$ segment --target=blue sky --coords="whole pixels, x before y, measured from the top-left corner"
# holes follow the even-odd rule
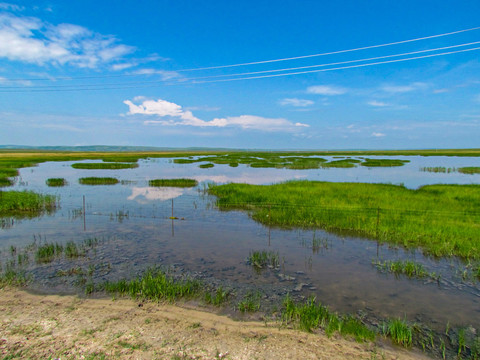
[[[281,149],[366,149],[455,148],[480,147],[480,48],[480,1],[334,1],[218,1],[53,1],[0,2],[0,144],[41,145],[135,145],[167,147],[215,147]]]

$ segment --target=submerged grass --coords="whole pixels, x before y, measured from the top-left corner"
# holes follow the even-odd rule
[[[119,180],[115,178],[109,177],[84,177],[86,178],[81,178],[79,179],[79,183],[83,185],[114,185],[120,182],[119,181]]]
[[[104,288],[107,293],[114,294],[118,294],[123,296],[127,295],[134,299],[141,299],[159,301],[165,301],[173,302],[182,298],[190,298],[196,295],[200,292],[200,282],[188,279],[182,280],[176,280],[168,275],[164,272],[158,269],[150,268],[140,277],[131,281],[124,280],[120,280],[116,282],[106,282]]]
[[[426,253],[436,256],[457,256],[467,259],[480,259],[480,234],[478,226],[480,219],[480,185],[431,185],[422,187],[417,190],[411,190],[401,186],[385,184],[343,183],[332,183],[313,181],[292,181],[273,185],[255,185],[239,184],[211,185],[208,191],[219,198],[217,204],[222,210],[241,209],[250,210],[254,219],[266,224],[291,227],[320,228],[332,231],[345,231],[410,248],[419,247]]]
[[[198,185],[198,181],[193,179],[179,178],[181,179],[158,179],[150,180],[149,182],[149,186],[160,187],[193,187],[197,185]]]
[[[254,267],[258,269],[262,269],[268,267],[277,268],[280,264],[279,260],[279,256],[278,252],[268,251],[262,250],[264,251],[254,251],[250,252],[250,254],[247,259],[247,263]]]
[[[360,320],[350,315],[342,316],[332,312],[326,307],[316,302],[315,298],[311,297],[303,304],[296,304],[288,294],[283,304],[282,318],[284,322],[295,324],[300,329],[307,332],[312,332],[316,329],[323,329],[329,337],[336,332],[344,336],[352,336],[358,341],[371,341],[375,339],[375,332],[366,327]]]
[[[58,202],[56,196],[39,194],[31,191],[0,191],[0,216],[35,216],[40,215],[45,212],[54,212],[57,208]]]
[[[426,172],[441,173],[452,173],[456,171],[456,168],[436,167],[423,167],[419,169],[421,170],[420,171]]]
[[[400,275],[404,275],[410,278],[424,278],[428,277],[437,280],[440,278],[436,273],[427,271],[422,264],[415,262],[411,260],[397,260],[393,261],[384,261],[386,262],[377,261],[371,262],[378,270],[395,274],[396,276]]]
[[[113,170],[118,169],[124,169],[137,168],[139,164],[135,163],[131,163],[111,162],[107,162],[103,163],[75,163],[71,165],[73,168],[78,169],[109,169]]]
[[[46,185],[50,187],[61,187],[67,185],[67,181],[63,178],[50,178],[46,180]]]

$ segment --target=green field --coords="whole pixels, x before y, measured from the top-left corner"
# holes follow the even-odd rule
[[[332,183],[312,181],[292,181],[273,185],[253,185],[241,184],[213,185],[209,187],[209,193],[218,196],[218,207],[223,210],[240,209],[251,211],[252,218],[264,224],[287,227],[320,228],[332,231],[346,232],[410,248],[421,248],[425,253],[436,256],[458,256],[465,259],[480,259],[480,185],[433,185],[421,187],[417,190],[411,190],[402,186],[383,184],[349,183]]]

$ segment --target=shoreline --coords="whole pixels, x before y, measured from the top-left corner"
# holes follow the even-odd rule
[[[70,295],[47,295],[33,294],[21,289],[5,288],[0,290],[0,353],[10,359],[19,358],[47,358],[72,359],[77,358],[96,359],[247,359],[354,359],[430,359],[426,355],[414,350],[406,350],[379,339],[374,343],[360,343],[335,335],[329,338],[322,332],[312,334],[279,326],[279,322],[238,321],[190,304],[175,305],[160,303],[135,301],[128,299],[81,298]]]

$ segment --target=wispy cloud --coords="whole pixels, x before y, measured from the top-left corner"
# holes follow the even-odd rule
[[[162,78],[162,80],[167,80],[176,78],[180,78],[182,76],[178,73],[179,72],[154,69],[149,68],[151,69],[141,69],[133,71],[132,73],[138,75],[160,75]]]
[[[0,3],[0,10],[15,11],[24,11],[26,7],[13,4],[1,2]]]
[[[279,101],[279,104],[283,106],[305,107],[309,106],[314,104],[314,101],[304,99],[292,98],[286,98]]]
[[[423,90],[429,86],[425,83],[420,82],[417,82],[406,85],[386,85],[382,86],[381,90],[388,93],[392,93],[394,94],[401,93],[405,93],[419,90]]]
[[[0,15],[0,58],[6,58],[12,61],[17,61],[42,65],[48,64],[59,65],[67,64],[82,68],[96,68],[105,64],[111,64],[123,59],[127,55],[133,52],[136,48],[122,44],[114,37],[93,32],[84,27],[72,24],[63,24],[55,25],[45,22],[38,18],[34,17],[18,16],[6,13]]]
[[[176,126],[181,125],[185,126],[204,127],[216,127],[220,128],[229,127],[236,127],[247,130],[256,130],[270,132],[290,132],[310,126],[302,123],[294,123],[282,118],[267,118],[259,116],[249,115],[234,116],[221,118],[215,118],[210,121],[205,121],[195,117],[191,111],[185,110],[179,105],[162,99],[154,100],[146,100],[142,98],[135,98],[143,102],[136,104],[128,99],[123,102],[129,107],[128,115],[144,115],[153,116],[153,119],[144,120],[144,125],[153,125]]]
[[[373,137],[385,137],[386,135],[386,134],[378,132],[374,132],[370,135]]]
[[[375,100],[371,100],[373,101],[368,101],[367,104],[374,107],[385,107],[392,106],[388,103],[387,103]]]
[[[311,86],[307,88],[307,93],[327,96],[340,95],[347,93],[347,89],[340,87],[325,85],[318,85],[314,86]]]

